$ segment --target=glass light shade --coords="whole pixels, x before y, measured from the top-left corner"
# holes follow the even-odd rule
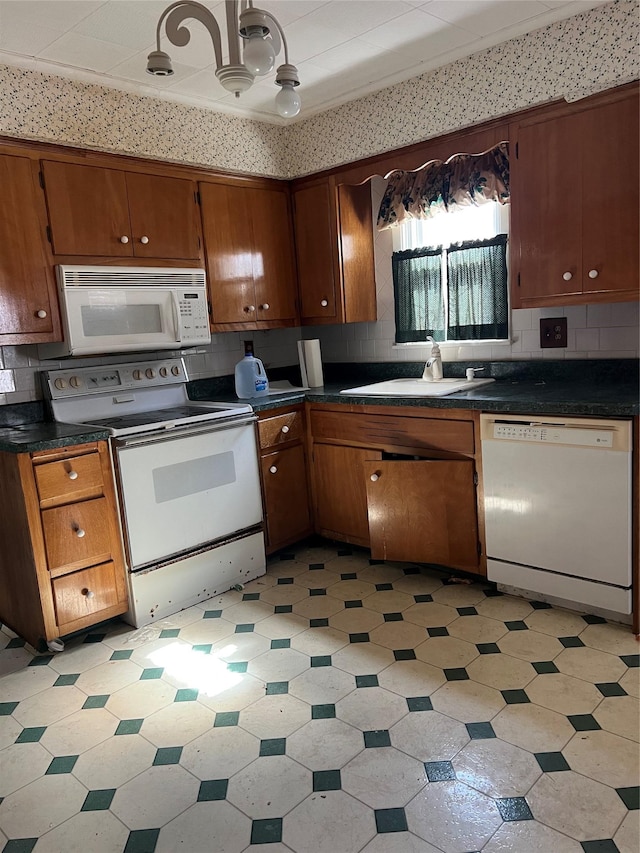
[[[276,95],[275,102],[277,110],[280,116],[284,118],[291,118],[296,116],[300,111],[301,105],[301,101],[300,97],[296,91],[292,82],[286,81],[281,84],[281,91]]]
[[[268,74],[273,68],[275,64],[275,53],[270,39],[254,36],[245,40],[244,46],[243,59],[244,64],[253,75],[260,76]]]

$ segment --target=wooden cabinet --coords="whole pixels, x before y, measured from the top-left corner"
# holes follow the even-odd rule
[[[312,532],[311,518],[310,514],[305,447],[305,425],[303,408],[299,406],[280,410],[275,415],[271,412],[261,415],[258,424],[264,511],[266,522],[266,551],[271,553],[301,539]]]
[[[297,325],[297,302],[293,239],[288,190],[284,184],[247,185],[201,182],[199,186],[213,329],[218,332],[233,329],[258,329]]]
[[[0,620],[36,647],[124,612],[128,609],[127,584],[108,447],[106,441],[27,454],[0,453],[0,473],[4,486],[0,499],[0,533],[4,544],[0,557]]]
[[[353,186],[341,183],[336,175],[294,184],[293,196],[296,249],[302,324],[326,324],[377,321],[371,194],[370,183]]]
[[[483,554],[481,514],[483,509],[478,498],[479,466],[479,443],[476,438],[478,413],[465,410],[430,410],[424,414],[414,409],[399,408],[390,414],[387,408],[372,406],[336,406],[317,404],[309,407],[312,448],[312,483],[315,529],[319,534],[369,547],[373,558],[432,563],[479,574],[486,574],[486,560]]]
[[[44,249],[44,223],[38,214],[44,211],[35,182],[31,159],[19,156],[0,155],[0,287],[0,344],[15,344],[53,341],[62,339],[52,270],[48,269]]]
[[[638,91],[636,87],[590,100],[589,106],[560,107],[520,122],[515,129],[515,143],[512,147],[512,307],[520,307],[637,300],[639,272],[638,234],[639,230],[639,110]]]
[[[102,256],[112,258],[192,260],[200,257],[196,183],[192,180],[50,160],[42,160],[41,165],[46,195],[53,254],[67,256]]]

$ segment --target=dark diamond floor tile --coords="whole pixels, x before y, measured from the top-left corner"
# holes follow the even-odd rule
[[[616,791],[626,806],[629,810],[640,810],[640,787],[636,786],[631,787],[617,788]]]
[[[325,565],[324,563],[311,563],[313,564],[309,564],[309,570],[319,570],[324,569]]]
[[[414,575],[419,575],[421,570],[417,567],[409,567],[403,569],[403,572],[405,576]]]
[[[221,618],[222,614],[222,610],[209,610],[204,612],[203,618],[208,619]]]
[[[369,634],[364,632],[349,634],[349,639],[350,643],[369,643]]]
[[[161,639],[170,638],[174,638],[178,637],[180,633],[180,629],[163,629],[160,633],[159,638]]]
[[[235,629],[235,633],[250,633],[254,631],[255,625],[254,623],[245,623],[241,624],[237,624]]]
[[[465,724],[468,734],[471,739],[487,739],[496,738],[495,732],[490,722],[473,722]]]
[[[53,658],[53,655],[40,655],[34,657],[28,664],[29,667],[44,666],[48,665]]]
[[[194,688],[181,688],[177,690],[174,702],[185,702],[196,701],[200,692]]]
[[[547,602],[539,601],[534,601],[532,600],[528,602],[532,608],[537,610],[544,609],[550,609],[551,605]]]
[[[313,588],[309,589],[309,595],[313,597],[324,596],[326,596],[327,592],[325,588]]]
[[[0,716],[7,716],[11,715],[19,703],[17,702],[2,702],[0,705]]]
[[[599,683],[595,685],[602,695],[606,697],[626,696],[628,694],[620,684],[616,682],[610,683]]]
[[[388,613],[383,614],[385,622],[392,622],[403,621],[403,617],[402,613],[396,612]]]
[[[550,674],[559,672],[558,668],[553,661],[541,661],[539,662],[535,662],[532,664],[534,668],[538,674]]]
[[[426,696],[420,697],[411,697],[406,699],[409,711],[412,712],[420,712],[433,710],[433,706],[430,697]]]
[[[348,572],[346,573],[341,573],[340,577],[342,581],[343,580],[353,580],[357,579],[357,574],[354,572]]]
[[[8,649],[22,648],[26,646],[26,641],[19,637],[13,637],[6,646],[5,649],[10,650]]]
[[[394,657],[396,661],[415,660],[417,655],[413,649],[399,649],[393,651]]]
[[[339,549],[337,552],[337,556],[351,556],[353,553],[352,549],[346,548],[342,548],[344,549]]]
[[[162,747],[157,749],[153,762],[153,766],[161,766],[179,764],[183,748],[182,746],[176,746],[174,747]]]
[[[484,655],[487,654],[497,654],[501,653],[499,646],[495,643],[483,643],[475,645],[479,653]]]
[[[294,582],[294,578],[292,577],[282,577],[277,579],[277,585],[292,585]]]
[[[92,633],[86,635],[83,640],[83,644],[97,644],[102,642],[107,637],[107,633]]]
[[[294,554],[290,552],[284,552],[279,555],[279,559],[281,562],[286,561],[291,561],[295,560],[295,554]]]
[[[129,660],[133,653],[133,649],[129,649],[127,650],[118,650],[114,651],[110,658],[111,661],[124,660]]]
[[[328,719],[336,717],[335,704],[328,703],[326,704],[311,705],[312,715],[312,719]]]
[[[429,594],[418,594],[413,596],[415,603],[426,603],[433,602],[433,597]]]
[[[236,711],[231,712],[217,712],[215,718],[214,723],[214,727],[229,727],[238,725],[239,717],[240,712]]]
[[[475,607],[469,606],[467,607],[461,607],[457,608],[457,611],[460,616],[464,616],[477,615],[478,612]]]
[[[274,613],[278,614],[293,613],[293,605],[276,605],[274,609]]]
[[[524,797],[512,797],[497,799],[496,804],[501,815],[504,821],[514,821],[533,820],[533,816],[529,807]]]
[[[369,560],[369,564],[372,565],[384,565],[385,561],[383,560],[370,558]]]
[[[77,673],[75,674],[64,674],[59,676],[54,683],[53,687],[68,686],[74,685],[81,674]]]
[[[450,636],[447,628],[443,626],[437,627],[428,627],[427,630],[429,637],[435,637]]]
[[[524,689],[513,689],[511,690],[504,690],[500,691],[504,699],[507,704],[516,704],[529,703],[530,700]]]
[[[457,668],[445,668],[443,672],[447,681],[452,681],[469,680],[469,675],[464,667],[459,667]]]
[[[388,730],[373,730],[373,731],[364,731],[364,742],[366,748],[373,748],[390,747],[391,745],[390,736]]]
[[[599,730],[602,728],[591,714],[583,714],[581,715],[568,715],[568,719],[576,731],[586,731]]]
[[[111,789],[89,790],[80,811],[100,811],[109,809],[114,796],[116,792],[116,788]]]
[[[260,598],[260,593],[245,593],[242,597],[243,602],[244,601],[252,601],[259,600]]]
[[[528,627],[524,621],[520,620],[514,620],[512,621],[507,621],[503,624],[505,624],[509,631],[521,631],[528,630]]]
[[[158,679],[162,678],[164,672],[164,668],[160,667],[156,667],[152,668],[144,668],[140,676],[140,680],[151,680]]]
[[[276,639],[271,640],[270,649],[286,649],[290,648],[291,643],[291,639]]]
[[[32,853],[39,838],[21,838],[17,839],[10,839],[2,849],[2,853]]]
[[[259,754],[261,757],[281,755],[286,754],[286,738],[273,738],[271,739],[263,739],[260,743],[260,750]]]
[[[436,761],[434,762],[425,762],[424,766],[428,778],[430,782],[435,782],[453,780],[456,778],[455,771],[453,765],[450,761]]]
[[[345,609],[351,609],[362,608],[363,604],[361,600],[346,600],[344,604]]]
[[[493,588],[489,588],[484,590],[485,597],[499,597],[503,595],[503,593],[502,592],[498,590]]]
[[[378,676],[374,674],[372,675],[356,675],[356,688],[363,688],[374,687],[379,686]]]
[[[131,719],[123,720],[119,722],[114,735],[127,735],[139,733],[144,721],[144,718]]]
[[[408,830],[408,827],[404,808],[393,808],[389,809],[375,809],[375,815],[376,825],[378,833],[384,833],[403,832]]]
[[[40,727],[30,727],[24,728],[14,743],[35,743],[40,740],[46,730],[47,726],[42,726]]]
[[[390,583],[380,583],[375,585],[376,591],[389,591],[393,590],[393,585]]]
[[[280,695],[287,694],[289,689],[289,683],[286,681],[281,681],[279,682],[270,682],[266,684],[266,695]]]
[[[586,615],[582,615],[583,620],[588,624],[602,624],[606,623],[606,619],[600,616],[588,614],[584,614]]]
[[[584,642],[577,636],[567,636],[558,638],[561,644],[566,648],[584,647]]]
[[[248,665],[248,661],[239,661],[235,662],[232,662],[225,664],[228,671],[242,674],[247,672]]]
[[[251,839],[251,844],[259,845],[277,843],[281,842],[282,838],[282,818],[270,818],[266,819],[258,819],[252,821]]]
[[[318,618],[314,619],[310,619],[310,628],[317,628],[328,627],[329,623],[328,618]]]
[[[640,666],[640,655],[621,655],[620,658],[629,668],[635,668]]]
[[[583,849],[584,853],[621,853],[618,847],[612,839],[602,839],[600,840],[593,840],[580,842]]]
[[[331,666],[332,660],[330,655],[322,655],[318,656],[312,656],[310,659],[310,664],[312,668],[320,667],[324,667]]]
[[[337,770],[315,771],[313,773],[313,792],[335,790],[341,790],[341,774],[339,769]]]
[[[53,758],[44,775],[58,775],[71,773],[80,755],[69,755],[67,756],[61,756]]]
[[[228,786],[228,779],[218,779],[216,780],[205,780],[200,783],[199,791],[197,801],[200,802],[225,800]]]
[[[566,771],[571,769],[569,765],[561,752],[548,752],[544,753],[534,753],[535,757],[541,769],[545,772],[551,772]]]
[[[107,693],[102,695],[96,695],[88,696],[84,703],[82,707],[84,709],[95,709],[104,708],[106,704],[110,697]]]
[[[132,830],[129,834],[127,842],[125,847],[123,853],[155,853],[155,851],[160,829],[143,829],[141,830]]]

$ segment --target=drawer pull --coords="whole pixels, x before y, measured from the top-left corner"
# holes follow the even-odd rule
[[[36,311],[36,315],[39,319],[43,319],[47,317],[47,313],[44,309],[40,309]]]
[[[96,594],[91,590],[86,588],[82,590],[82,595],[89,599],[93,598]]]
[[[291,428],[287,425],[285,425],[281,428],[281,432],[285,434],[289,433],[290,429]]]
[[[149,243],[149,238],[146,236],[142,236],[140,239],[140,243],[141,243],[145,245]]]
[[[85,530],[81,528],[78,527],[74,529],[75,535],[79,538],[83,538],[85,535]]]
[[[266,311],[267,309],[268,311],[270,307],[269,303],[265,303],[260,306],[260,309]]]
[[[129,241],[129,237],[125,235],[124,235],[120,237],[120,242],[123,244],[127,244]]]
[[[565,281],[569,281],[571,280],[573,276],[571,272],[568,271],[564,273],[562,277]]]
[[[320,304],[322,308],[323,307],[327,307],[328,305],[328,300],[326,299],[322,299]]]
[[[274,474],[277,473],[278,469],[277,466],[273,465],[269,468],[270,473]]]
[[[68,478],[71,480],[76,480],[78,477],[78,472],[77,472],[73,469],[68,472]]]
[[[373,483],[374,482],[378,481],[380,477],[380,473],[378,472],[374,472],[376,473],[371,474],[370,479]]]
[[[588,272],[588,276],[590,279],[594,279],[598,277],[598,271],[595,269],[593,269]]]

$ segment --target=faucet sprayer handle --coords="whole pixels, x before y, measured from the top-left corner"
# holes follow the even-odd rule
[[[477,367],[475,368],[471,367],[466,369],[466,380],[473,380],[475,377],[475,373],[481,371],[485,369],[484,367]]]

